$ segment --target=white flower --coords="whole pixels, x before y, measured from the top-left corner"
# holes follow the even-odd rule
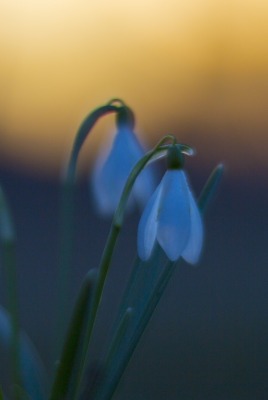
[[[96,200],[96,204],[100,212],[104,214],[112,214],[115,210],[119,202],[124,186],[131,171],[134,166],[141,158],[144,154],[144,151],[133,131],[126,126],[124,127],[121,126],[116,134],[112,146],[107,155],[107,149],[98,159],[93,174],[93,192]],[[135,201],[141,206],[145,204],[152,193],[154,189],[154,178],[151,168],[145,168],[138,177],[135,183],[130,197],[129,206],[133,205]]]
[[[188,262],[192,264],[197,262],[201,252],[203,241],[203,226],[201,217],[195,200],[189,188],[185,174],[182,169],[168,169],[146,207],[141,218],[138,229],[138,251],[139,257],[143,260],[149,259],[156,241],[158,242],[170,260],[175,261],[181,256]]]

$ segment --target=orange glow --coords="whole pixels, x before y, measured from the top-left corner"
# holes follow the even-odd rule
[[[0,80],[0,157],[3,162],[47,172],[54,172],[59,169],[68,150],[79,123],[90,110],[114,97],[121,97],[135,110],[138,121],[138,131],[147,133],[148,138],[172,132],[191,144],[201,147],[201,157],[211,142],[211,157],[219,159],[227,158],[236,167],[241,167],[242,163],[238,156],[249,159],[256,164],[255,155],[261,165],[268,167],[264,150],[267,145],[268,109],[267,95],[268,83],[267,23],[268,3],[263,0],[216,2],[212,0],[191,0],[182,2],[174,0],[99,1],[71,0],[22,1],[8,0],[0,1],[0,49],[1,53]],[[111,128],[109,119],[101,125],[107,133]]]

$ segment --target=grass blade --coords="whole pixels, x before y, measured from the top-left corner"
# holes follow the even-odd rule
[[[50,400],[57,400],[66,399],[71,388],[70,387],[76,379],[77,377],[73,377],[76,358],[81,344],[81,338],[83,335],[88,316],[96,275],[96,271],[92,270],[86,276],[77,301],[63,348],[62,355],[57,370],[53,386],[51,391]]]

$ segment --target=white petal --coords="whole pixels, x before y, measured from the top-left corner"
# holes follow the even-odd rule
[[[156,184],[154,172],[154,170],[151,165],[150,167],[146,166],[146,168],[141,172],[139,176],[138,176],[133,188],[133,192],[135,199],[140,207],[142,208],[148,201],[148,200],[154,191]]]
[[[119,201],[126,178],[124,172],[120,172],[116,160],[111,152],[109,157],[105,160],[100,160],[97,164],[93,172],[92,183],[93,189],[93,193],[95,197],[96,205],[100,212],[105,214],[109,214],[113,213]]]
[[[121,138],[121,144],[124,148],[124,149],[128,151],[128,155],[133,159],[137,160],[143,156],[144,151],[135,133],[127,128],[122,128],[118,133],[118,137],[120,134]]]
[[[113,213],[119,202],[126,181],[131,170],[135,164],[142,155],[142,151],[132,132],[124,130],[120,130],[116,135],[111,150],[108,152],[103,153],[97,161],[95,169],[93,171],[93,175],[92,184],[97,206],[102,213],[107,214]]]
[[[182,253],[182,257],[189,263],[194,264],[198,261],[202,248],[203,242],[203,225],[201,215],[195,200],[189,188],[190,210],[191,228],[189,240],[186,247]]]
[[[161,199],[162,185],[162,180],[159,185],[147,204],[144,210],[140,220],[138,228],[137,243],[138,253],[139,257],[143,260],[147,260],[150,256],[155,243],[156,236],[157,230],[157,219],[160,197]]]
[[[180,257],[189,239],[190,231],[190,208],[188,190],[186,179],[182,170],[168,170],[165,175],[162,181],[163,187],[159,209],[157,239],[159,243],[167,255],[170,260],[175,261]]]
[[[148,202],[148,200],[154,191],[156,185],[152,166],[145,168],[139,175],[137,178],[133,188],[133,193],[134,197],[138,204],[142,207]],[[121,134],[124,135],[125,147],[128,147],[128,160],[131,165],[129,165],[129,173],[130,173],[135,164],[142,158],[145,152],[142,146],[133,132],[124,130]],[[127,163],[125,160],[125,166]]]

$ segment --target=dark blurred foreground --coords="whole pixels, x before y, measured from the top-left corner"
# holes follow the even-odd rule
[[[185,264],[179,268],[170,283],[133,358],[114,399],[143,400],[230,400],[234,399],[253,400],[267,399],[268,395],[268,239],[267,207],[268,193],[264,178],[258,177],[241,181],[235,180],[227,173],[218,194],[207,215],[206,222],[206,241],[203,257],[198,267],[194,268]],[[32,339],[43,358],[50,375],[54,369],[53,360],[55,325],[55,305],[57,284],[59,182],[44,182],[3,170],[0,173],[0,181],[9,199],[17,229],[21,310],[22,325]],[[87,269],[97,266],[109,227],[109,221],[103,221],[94,212],[86,181],[80,182],[76,192],[75,225],[76,237],[71,299],[73,301]],[[136,229],[139,215],[127,216],[122,237],[119,241],[94,342],[93,360],[98,361],[125,281],[135,252]],[[206,176],[192,176],[194,187],[200,188]],[[1,271],[1,300],[5,304],[5,282]]]

